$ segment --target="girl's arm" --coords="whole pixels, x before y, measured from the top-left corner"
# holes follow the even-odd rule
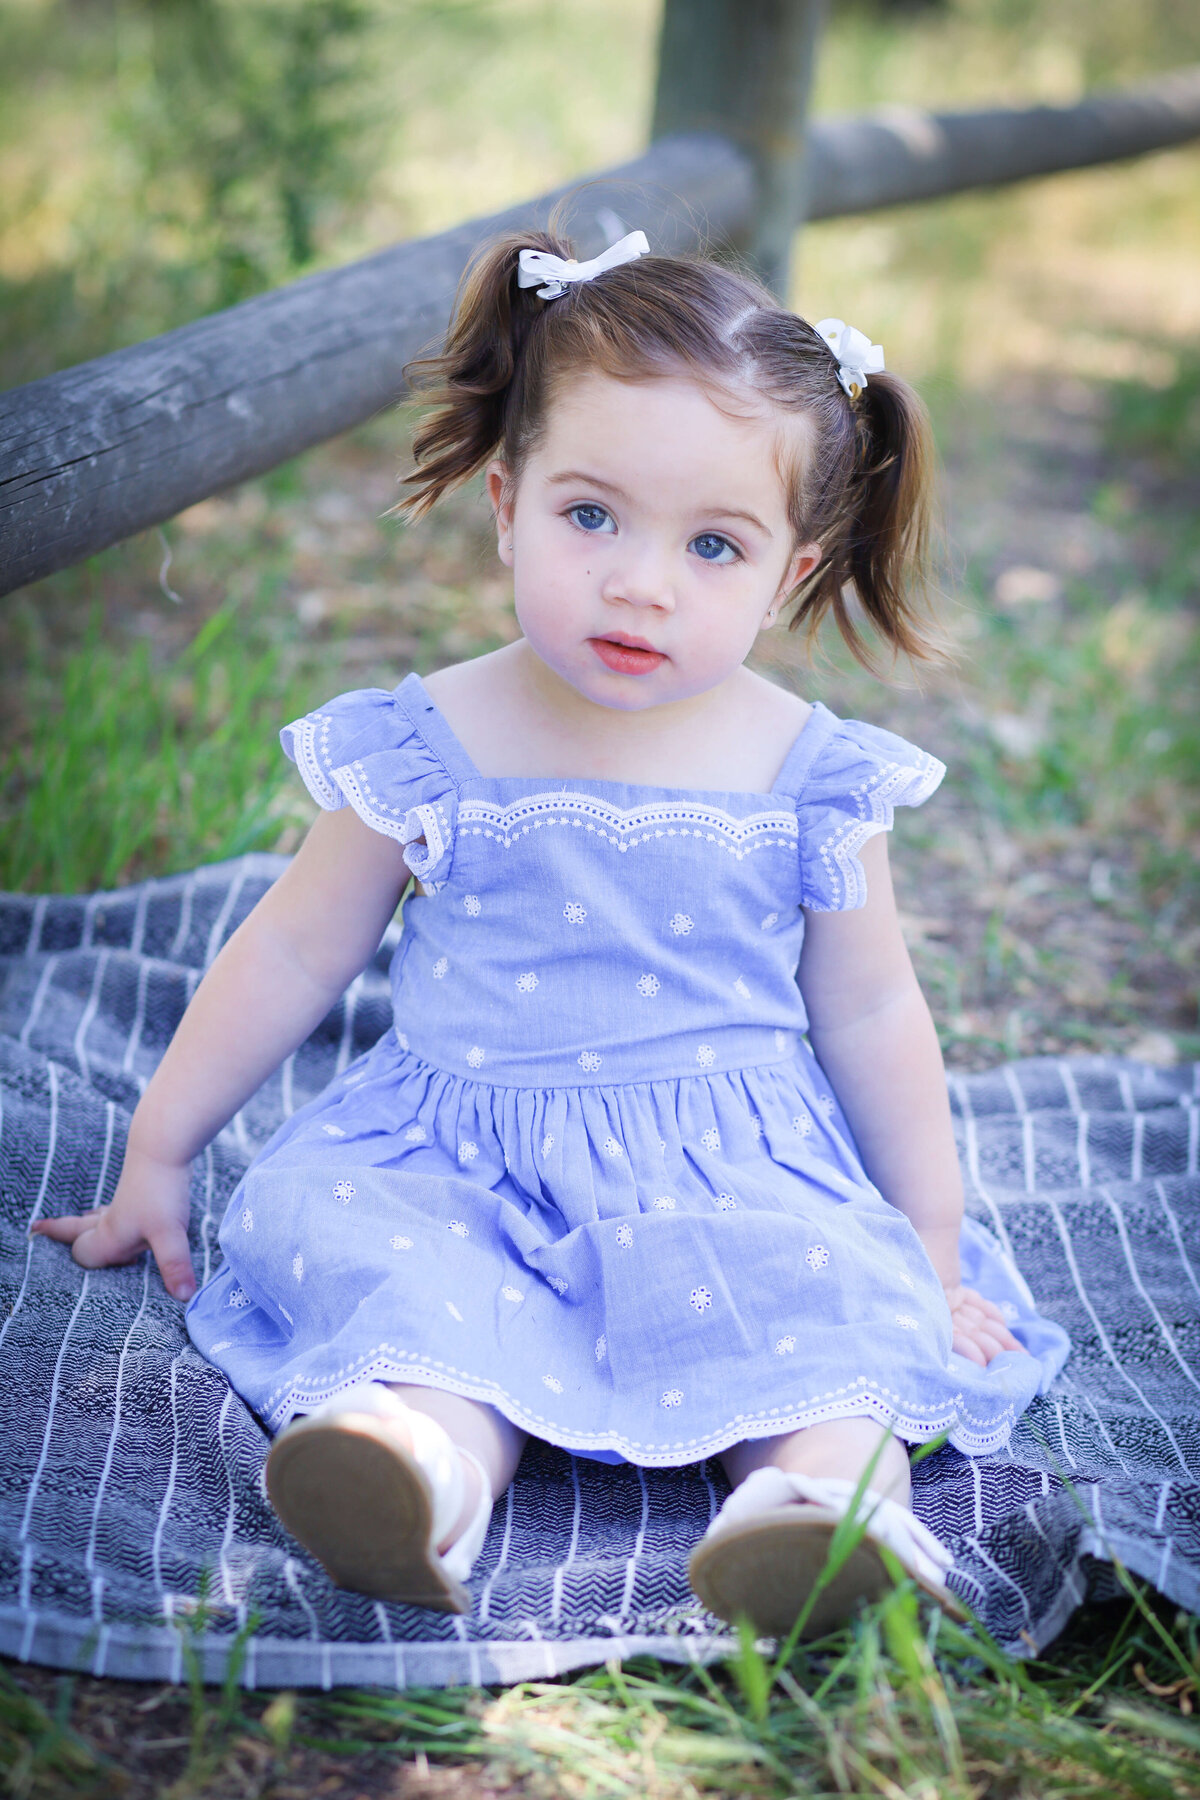
[[[179,1299],[189,1298],[195,1286],[187,1242],[189,1163],[296,1047],[307,1037],[374,954],[410,877],[399,843],[371,830],[348,808],[319,816],[295,858],[228,941],[203,978],[133,1115],[123,1169],[111,1204],[86,1215],[39,1221],[32,1230],[72,1245],[75,1260],[89,1268],[128,1261],[150,1246],[167,1287]]]
[[[953,1317],[955,1350],[982,1364],[1003,1349],[1021,1349],[996,1306],[962,1286],[958,1252],[963,1196],[942,1059],[934,1026],[903,941],[890,878],[885,834],[879,833],[860,852],[869,892],[864,908],[842,912],[806,912],[806,930],[798,977],[810,1022],[809,1039],[851,1126],[867,1173],[885,1198],[911,1219],[947,1292]]]

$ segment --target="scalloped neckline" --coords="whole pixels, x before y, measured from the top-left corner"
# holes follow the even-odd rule
[[[819,751],[843,721],[819,701],[812,702],[810,714],[785,755],[777,777],[769,790],[734,790],[670,787],[593,777],[553,777],[533,775],[488,776],[479,771],[448,720],[428,692],[419,673],[411,671],[392,692],[408,713],[418,732],[458,785],[468,781],[496,785],[510,782],[541,783],[567,790],[614,789],[697,800],[701,796],[775,801],[795,799]]]

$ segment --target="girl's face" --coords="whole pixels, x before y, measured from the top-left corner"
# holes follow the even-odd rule
[[[746,417],[724,413],[700,386],[683,377],[627,382],[592,374],[572,382],[552,403],[542,444],[529,458],[513,494],[502,463],[490,464],[487,479],[498,527],[500,559],[513,569],[516,614],[525,638],[542,662],[587,700],[632,712],[687,698],[716,686],[740,667],[761,628],[773,622],[781,597],[820,561],[819,545],[794,546],[777,458],[782,422],[765,408]],[[803,430],[802,422],[785,421],[783,429]]]

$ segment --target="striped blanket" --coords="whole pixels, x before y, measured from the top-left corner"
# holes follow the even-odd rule
[[[150,1262],[87,1274],[58,1246],[26,1235],[33,1218],[88,1208],[112,1194],[130,1112],[208,962],[284,864],[277,857],[251,856],[114,893],[75,897],[0,897],[0,1645],[0,1652],[56,1666],[145,1679],[179,1678],[188,1639],[216,1679],[236,1641],[248,1685],[438,1684],[512,1681],[645,1650],[676,1661],[719,1655],[728,1642],[690,1596],[683,1563],[726,1490],[716,1464],[675,1472],[604,1466],[533,1445],[494,1520],[472,1583],[475,1611],[462,1620],[340,1593],[278,1527],[261,1491],[265,1433],[215,1369],[198,1357]],[[1028,1060],[950,1082],[971,1208],[1006,1244],[1045,1310],[1066,1324],[1076,1348],[1054,1390],[1031,1409],[1003,1454],[973,1462],[943,1448],[916,1469],[916,1510],[957,1556],[952,1582],[1004,1644],[1022,1654],[1048,1643],[1083,1599],[1115,1593],[1114,1556],[1186,1608],[1200,1606],[1200,1069],[1156,1070],[1112,1059]],[[254,1148],[388,1026],[388,943],[316,1032],[247,1105],[194,1168],[192,1241],[198,1277],[213,1269],[221,1210]]]

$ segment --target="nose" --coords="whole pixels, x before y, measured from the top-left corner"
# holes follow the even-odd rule
[[[665,613],[673,612],[675,605],[674,587],[666,557],[655,546],[627,544],[625,556],[607,572],[602,587],[602,599],[617,604],[623,603],[636,608],[652,608]]]

